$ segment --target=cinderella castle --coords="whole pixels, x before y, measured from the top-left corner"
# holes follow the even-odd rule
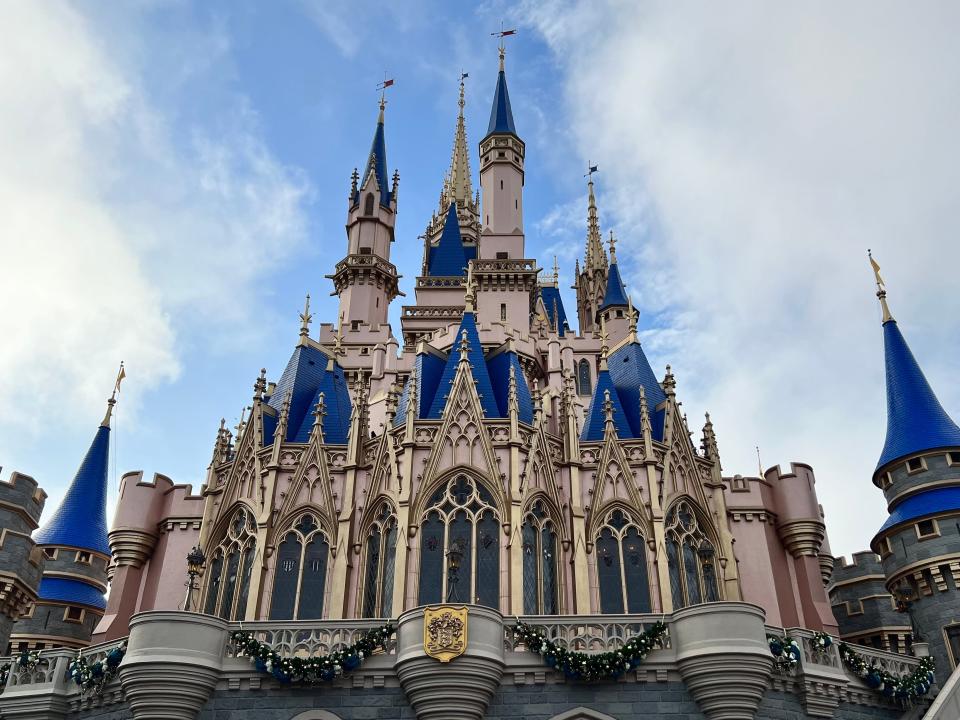
[[[123,475],[113,520],[106,518],[110,421],[115,395],[59,508],[43,516],[45,494],[31,477],[16,473],[0,484],[0,651],[0,718],[360,720],[373,718],[549,720],[883,718],[960,717],[952,674],[960,655],[960,430],[938,402],[890,312],[878,271],[888,406],[888,432],[872,481],[886,495],[891,515],[852,563],[832,557],[811,466],[798,462],[754,476],[722,473],[720,444],[709,416],[696,428],[681,409],[672,369],[651,368],[637,332],[637,315],[619,269],[614,235],[605,242],[592,174],[588,183],[584,252],[575,269],[576,322],[563,305],[556,266],[548,273],[526,252],[523,213],[526,147],[512,113],[502,44],[489,122],[479,146],[479,189],[475,193],[461,82],[451,162],[423,237],[421,270],[397,331],[387,320],[392,302],[404,294],[390,254],[413,241],[396,235],[399,174],[387,175],[387,114],[382,100],[362,173],[353,171],[347,199],[344,254],[328,276],[340,305],[333,322],[314,325],[308,297],[285,369],[273,378],[263,369],[252,384],[252,408],[233,433],[221,423],[201,488],[136,473]]]

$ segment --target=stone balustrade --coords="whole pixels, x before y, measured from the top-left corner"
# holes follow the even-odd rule
[[[802,661],[785,673],[774,672],[765,635],[784,635],[784,629],[764,626],[760,609],[745,603],[712,603],[684,609],[671,615],[528,616],[519,618],[568,650],[593,653],[614,651],[661,619],[669,628],[663,647],[651,651],[645,661],[612,684],[618,698],[630,697],[635,706],[677,698],[673,716],[725,720],[779,717],[771,708],[792,704],[808,717],[896,718],[911,710],[871,689],[842,665],[836,643],[822,652],[815,649],[812,631],[789,628],[785,631],[802,645]],[[117,675],[98,692],[81,693],[66,671],[76,651],[56,650],[42,652],[40,665],[30,672],[12,672],[0,697],[0,717],[33,720],[105,716],[120,711],[142,718],[215,716],[220,710],[265,707],[255,699],[271,697],[271,706],[296,708],[309,690],[284,685],[240,655],[229,640],[231,631],[243,629],[284,655],[323,656],[353,644],[365,632],[389,622],[382,619],[231,623],[196,613],[144,613],[133,618],[128,650]],[[503,705],[531,698],[557,698],[557,704],[596,694],[607,683],[581,685],[553,669],[515,640],[512,629],[517,619],[471,605],[467,652],[448,663],[439,663],[423,653],[423,610],[408,611],[396,624],[399,630],[384,652],[378,652],[349,675],[315,690],[338,702],[391,703],[413,709],[420,719],[451,717],[454,706],[459,717],[494,719],[512,717]],[[857,651],[892,674],[907,674],[917,666],[918,659],[860,646]],[[83,650],[91,664],[103,659],[121,640]],[[614,718],[627,712],[596,708]],[[337,716],[347,720],[354,716],[345,711]]]

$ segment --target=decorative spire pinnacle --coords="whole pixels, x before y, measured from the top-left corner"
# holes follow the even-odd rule
[[[610,263],[613,264],[617,263],[615,251],[616,240],[612,228],[609,232],[609,243]]]
[[[253,386],[254,392],[254,400],[258,400],[261,399],[266,390],[267,385],[266,380],[266,369],[261,367],[260,373]]]
[[[675,395],[676,382],[669,363],[666,367],[666,373],[662,384],[664,391],[667,396],[671,396]]]
[[[310,296],[308,292],[305,298],[305,303],[304,310],[300,315],[301,324],[300,331],[300,336],[305,339],[309,334],[309,326],[312,320],[312,315],[310,312]]]
[[[245,406],[241,409],[241,414],[237,424],[235,427],[237,441],[239,442],[245,428],[246,422],[246,413],[249,407]]]
[[[516,34],[517,30],[502,30],[490,34],[500,38],[499,49],[499,75],[488,128],[487,136],[497,133],[506,133],[516,135],[516,131],[513,119],[505,77],[505,46],[502,38]]]
[[[121,382],[125,377],[125,370],[123,361],[122,360],[120,366],[111,395],[107,402],[107,409],[103,420],[100,426],[109,428],[113,409],[116,404],[116,396],[119,391]]]
[[[465,104],[465,85],[464,80],[468,77],[468,73],[461,73],[458,105],[459,107],[450,167],[445,183],[445,192],[450,196],[443,199],[447,202],[456,201],[459,206],[468,206],[473,198],[473,194],[469,161],[469,154],[465,124],[464,110]]]
[[[518,390],[515,367],[511,364],[509,369],[508,388],[508,410],[511,415],[517,414],[519,411]]]
[[[554,255],[553,272],[553,287],[559,287],[559,268],[557,255]]]
[[[644,386],[640,384],[639,389],[640,419],[641,421],[641,435],[645,438],[652,436],[652,427],[650,419],[648,404]]]
[[[880,303],[882,311],[882,323],[888,322],[894,319],[891,314],[887,305],[885,284],[880,274],[880,265],[873,259],[871,250],[868,248],[868,257],[872,268],[874,272],[877,289],[876,294]]]
[[[589,178],[588,183],[588,202],[587,233],[585,257],[585,269],[590,270],[607,267],[607,258],[603,246],[599,223],[592,175],[596,170],[596,166],[590,165],[590,170],[587,174]]]
[[[628,294],[627,298],[628,302],[628,312],[629,332],[635,342],[636,338],[638,320],[637,314],[632,303],[632,297]]]
[[[465,295],[465,312],[474,312],[476,300],[476,288],[475,279],[473,273],[473,265],[472,261],[468,261],[467,270],[466,290]]]
[[[600,315],[600,335],[601,343],[600,352],[601,356],[600,363],[600,370],[606,370],[609,350],[608,341],[609,336],[606,327],[604,316]]]
[[[289,419],[289,414],[292,397],[292,388],[285,394],[279,413],[277,427],[274,434],[275,442],[283,442],[286,438]]]
[[[609,389],[604,389],[604,397],[603,408],[605,420],[605,426],[612,429],[614,428],[614,421],[613,417],[614,411],[613,403],[611,399],[611,394]]]
[[[321,392],[319,394],[317,402],[312,413],[314,418],[313,431],[319,435],[321,444],[323,441],[323,422],[327,412],[325,408],[325,393]]]
[[[705,412],[705,423],[703,427],[702,446],[701,446],[705,457],[712,460],[718,459],[719,455],[716,438],[709,412]]]
[[[469,344],[467,331],[464,328],[461,332],[459,344],[460,362],[463,363],[469,363]]]

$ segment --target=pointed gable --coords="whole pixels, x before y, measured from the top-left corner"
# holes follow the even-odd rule
[[[455,203],[451,203],[448,210],[441,235],[437,245],[430,248],[428,271],[428,276],[462,276],[466,275],[467,259],[462,239]]]
[[[477,329],[473,311],[466,311],[456,334],[456,340],[452,346],[428,413],[426,417],[433,419],[440,418],[446,403],[446,399],[455,375],[459,360],[458,343],[462,333],[466,330],[468,347],[468,357],[482,408],[486,417],[500,417]]]
[[[487,136],[497,133],[507,133],[517,135],[513,118],[504,70],[500,69],[489,122]]]
[[[643,386],[650,411],[652,431],[655,440],[662,441],[664,432],[663,421],[664,411],[655,409],[667,399],[660,384],[657,380],[639,342],[634,341],[623,345],[610,355],[608,362],[609,372],[634,436],[639,438],[642,434],[640,414],[639,388]]]
[[[546,309],[551,327],[558,328],[558,335],[563,338],[568,327],[568,322],[559,288],[552,286],[544,286],[540,291],[543,302]]]
[[[609,370],[601,369],[598,375],[597,382],[580,439],[584,441],[599,441],[603,439],[605,426],[605,413],[604,409],[605,391],[609,390],[612,405],[614,426],[618,437],[624,439],[637,437],[632,430],[628,421]]]
[[[883,325],[886,373],[887,409],[887,430],[885,443],[877,468],[908,455],[925,450],[946,447],[960,447],[960,429],[945,411],[934,393],[894,320],[888,320]]]
[[[533,423],[533,406],[531,393],[517,355],[515,351],[506,351],[494,355],[487,363],[488,370],[499,412],[499,417],[506,417],[510,414],[508,405],[510,369],[513,368],[517,387],[518,416],[520,421],[529,424]]]
[[[107,538],[106,505],[108,488],[107,475],[110,429],[107,425],[102,425],[98,429],[91,445],[55,514],[46,525],[37,532],[34,538],[37,545],[62,545],[94,551],[110,556],[110,550]]]
[[[606,290],[600,309],[616,306],[628,306],[626,292],[619,271],[617,262],[612,262],[609,267]]]

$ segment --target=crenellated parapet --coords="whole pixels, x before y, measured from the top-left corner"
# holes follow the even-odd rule
[[[47,495],[31,477],[13,471],[8,481],[0,481],[0,650],[6,651],[14,622],[31,608],[36,599],[44,563],[43,555],[30,535],[37,528]]]
[[[886,575],[880,559],[875,553],[867,551],[853,554],[852,562],[843,557],[835,558],[833,574],[828,589],[834,614],[838,621],[840,634],[843,639],[896,652],[908,652],[911,643],[909,618],[902,613],[897,612],[895,601],[886,588]]]

